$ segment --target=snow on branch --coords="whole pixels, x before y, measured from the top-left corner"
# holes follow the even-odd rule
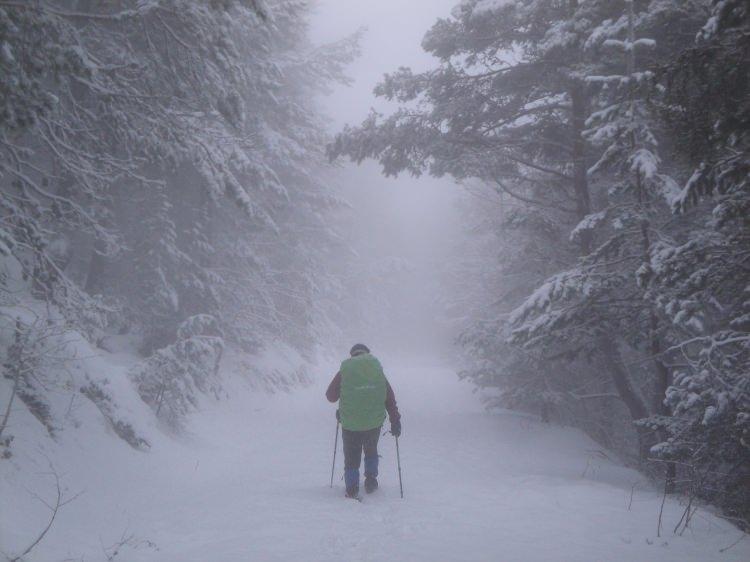
[[[575,226],[570,235],[570,240],[574,242],[580,239],[580,238],[584,233],[592,231],[606,219],[607,215],[607,209],[599,212],[590,214],[585,217]]]
[[[640,47],[645,48],[654,48],[656,45],[656,41],[648,38],[640,38],[632,42],[627,40],[609,39],[605,40],[602,44],[604,46],[619,49],[623,51],[628,52]]]
[[[568,298],[574,295],[587,292],[589,285],[585,282],[586,277],[580,269],[574,269],[554,275],[539,287],[518,307],[510,314],[509,321],[511,325],[517,325],[533,315],[547,313],[555,302]]]

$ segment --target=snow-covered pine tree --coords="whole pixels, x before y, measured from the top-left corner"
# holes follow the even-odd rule
[[[639,419],[648,414],[630,379],[617,343],[618,328],[604,321],[611,309],[592,294],[559,312],[549,308],[553,300],[583,295],[592,284],[577,268],[577,258],[592,249],[593,204],[588,169],[597,151],[584,139],[585,124],[590,113],[592,86],[586,79],[596,61],[584,45],[599,24],[618,15],[623,6],[608,2],[555,2],[532,0],[512,3],[463,2],[455,8],[451,18],[439,21],[426,36],[422,45],[440,60],[440,68],[414,76],[407,68],[387,76],[376,91],[387,98],[401,102],[404,107],[385,119],[375,114],[359,127],[345,129],[331,148],[331,156],[346,155],[357,161],[370,156],[379,159],[386,175],[400,172],[450,174],[458,179],[477,178],[518,202],[508,223],[525,228],[534,244],[546,258],[525,266],[525,287],[537,285],[550,275],[556,275],[549,284],[544,284],[510,320],[519,323],[514,337],[516,344],[545,351],[534,358],[545,373],[566,373],[568,389],[593,383],[586,374],[578,379],[574,373],[590,373],[594,383],[605,388],[610,377],[630,408],[632,418]],[[581,225],[568,243],[565,234],[577,225]],[[590,393],[594,396],[610,396],[610,391]]]
[[[677,244],[661,248],[653,258],[653,285],[659,288],[659,304],[671,321],[675,333],[671,348],[681,357],[673,385],[667,392],[667,403],[674,413],[672,417],[655,416],[650,422],[667,430],[667,438],[654,450],[660,457],[678,459],[690,494],[715,502],[746,526],[750,520],[750,374],[750,270],[748,266],[750,190],[750,72],[746,61],[750,58],[750,11],[745,1],[713,1],[711,12],[694,43],[664,69],[666,119],[690,166],[684,188],[674,203],[676,211],[692,224],[690,235],[682,237]]]
[[[661,160],[658,154],[660,124],[657,111],[650,105],[649,98],[659,92],[652,73],[639,64],[639,53],[656,47],[655,40],[636,35],[643,28],[657,29],[671,19],[663,2],[654,16],[648,3],[626,1],[607,5],[621,11],[601,20],[592,28],[584,46],[591,54],[586,76],[594,107],[584,135],[592,148],[602,151],[587,173],[599,208],[571,231],[573,239],[587,232],[596,242],[589,253],[574,268],[556,275],[534,293],[514,315],[515,341],[547,345],[551,339],[576,337],[583,347],[615,358],[609,366],[614,386],[628,409],[633,420],[643,419],[651,412],[667,413],[664,398],[671,377],[663,356],[665,328],[656,306],[657,295],[649,290],[650,270],[655,238],[662,243],[679,229],[669,215],[668,205],[678,192],[677,183],[659,168]],[[640,455],[643,459],[657,438],[641,426],[639,430]],[[671,224],[671,232],[660,227],[661,221]],[[625,361],[637,365],[638,369],[626,369]],[[676,53],[663,50],[658,55],[664,57]],[[645,366],[644,360],[653,362],[653,371]],[[655,64],[658,58],[651,56],[647,64]],[[673,4],[674,13],[684,8]]]
[[[634,0],[627,0],[621,17],[603,22],[592,34],[587,48],[603,53],[597,58],[612,69],[609,74],[587,76],[587,81],[600,87],[597,98],[598,107],[588,121],[586,135],[591,143],[602,148],[602,154],[588,172],[592,178],[601,178],[606,187],[608,197],[607,208],[600,212],[593,230],[601,233],[608,222],[616,227],[607,229],[601,246],[609,248],[602,254],[594,253],[588,264],[601,269],[634,271],[632,281],[638,288],[618,288],[616,297],[621,299],[624,292],[630,295],[631,310],[619,310],[622,326],[626,341],[636,349],[647,355],[653,363],[653,380],[646,380],[642,388],[648,393],[644,409],[667,417],[670,412],[664,397],[673,377],[663,354],[667,330],[656,304],[658,296],[651,288],[652,264],[656,248],[667,244],[671,233],[660,227],[661,218],[669,219],[668,208],[679,192],[677,182],[662,170],[662,159],[659,154],[659,123],[654,105],[649,100],[659,94],[653,72],[646,70],[649,61],[642,52],[656,49],[656,39],[641,36],[641,30],[648,21],[647,13],[638,11]],[[675,465],[668,464],[668,490],[673,488]],[[617,51],[622,58],[618,66],[617,57],[605,56],[608,50]],[[656,437],[651,437],[643,445],[650,445]]]
[[[452,18],[439,20],[425,36],[422,46],[439,60],[439,68],[415,75],[408,67],[386,75],[375,94],[404,106],[386,119],[374,112],[359,128],[346,127],[329,150],[332,157],[347,155],[357,162],[369,157],[379,159],[386,175],[408,172],[417,175],[426,172],[439,176],[449,174],[458,179],[478,178],[521,200],[538,201],[542,191],[545,206],[573,219],[587,215],[590,208],[580,136],[585,119],[584,80],[573,71],[580,61],[582,34],[563,30],[577,4],[539,0],[499,4],[470,0],[455,7]]]

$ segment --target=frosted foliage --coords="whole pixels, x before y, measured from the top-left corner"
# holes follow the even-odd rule
[[[236,560],[353,559],[393,559],[557,559],[680,560],[747,559],[750,504],[750,11],[747,0],[477,0],[398,2],[275,0],[53,0],[0,2],[0,479],[3,483],[3,553],[10,559]],[[395,510],[397,470],[381,465],[382,489],[362,501],[394,541],[362,525],[351,545],[337,536],[351,534],[352,504],[323,496],[321,435],[333,437],[335,418],[321,391],[359,336],[382,359],[404,415],[401,457],[408,501]],[[371,17],[386,21],[385,37],[360,31],[322,46],[311,41]],[[51,515],[55,526],[26,552],[28,530]],[[381,463],[395,461],[394,440],[383,434]],[[368,59],[346,76],[362,40]],[[343,495],[338,456],[331,494]],[[389,56],[395,63],[379,80],[372,75]],[[481,525],[497,520],[505,533],[495,536]],[[68,504],[66,494],[76,487],[88,492]],[[446,459],[447,477],[434,470],[435,459]],[[361,120],[332,131],[352,113]],[[55,487],[66,510],[54,512]],[[458,492],[451,471],[466,476]],[[416,31],[408,47],[397,38]],[[398,358],[382,340],[406,352]],[[323,116],[321,100],[337,113]]]
[[[485,13],[494,11],[498,9],[502,6],[508,3],[508,0],[480,0],[474,3],[473,10],[474,16],[479,17],[485,14]],[[469,2],[465,2],[466,4],[470,4]]]
[[[426,32],[421,46],[436,58],[434,68],[419,73],[405,67],[385,76],[375,93],[398,105],[392,113],[374,113],[358,127],[346,127],[331,146],[331,156],[378,160],[385,174],[452,176],[476,199],[464,209],[469,241],[460,246],[458,263],[447,266],[458,295],[451,302],[466,358],[462,375],[483,390],[488,406],[519,408],[582,427],[603,444],[632,456],[647,472],[691,497],[709,498],[747,526],[748,516],[746,403],[724,387],[743,388],[748,370],[747,256],[750,171],[747,98],[748,10],[743,0],[679,0],[557,2],[541,0],[506,2],[464,0]],[[682,392],[693,376],[706,390]]]
[[[175,428],[179,428],[180,422],[186,414],[198,406],[199,395],[209,393],[217,397],[220,390],[218,374],[224,344],[221,336],[217,333],[216,320],[208,315],[189,317],[178,329],[177,342],[158,350],[141,365],[137,366],[130,375],[136,385],[141,398],[154,409],[158,417],[162,417]]]
[[[307,38],[308,7],[298,0],[192,2],[167,0],[84,4],[73,10],[70,2],[54,1],[35,6],[0,5],[0,316],[13,324],[19,307],[28,307],[56,329],[82,337],[104,352],[138,354],[138,364],[128,369],[133,388],[155,416],[175,428],[183,426],[204,395],[220,397],[219,364],[227,349],[256,358],[266,346],[287,346],[309,361],[317,345],[331,333],[329,317],[336,309],[327,293],[337,282],[324,266],[339,239],[335,228],[322,228],[341,206],[323,150],[327,135],[314,98],[334,83],[348,83],[344,70],[359,50],[356,35],[331,45],[315,46]],[[137,448],[149,441],[123,420],[125,386],[100,379],[75,382],[119,436]],[[42,387],[28,394],[45,421],[46,391]],[[62,424],[53,408],[49,413],[50,428]],[[21,316],[19,334],[31,329],[30,320]]]

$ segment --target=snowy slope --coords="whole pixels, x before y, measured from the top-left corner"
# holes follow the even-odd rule
[[[237,388],[234,399],[211,406],[195,418],[191,437],[177,442],[165,436],[154,441],[151,453],[137,453],[108,434],[105,426],[84,436],[68,431],[57,445],[49,442],[41,450],[21,450],[15,463],[34,458],[40,472],[46,467],[43,452],[53,461],[70,493],[85,492],[63,509],[49,534],[28,559],[33,561],[104,560],[122,538],[133,538],[120,549],[114,560],[180,562],[284,561],[288,560],[339,561],[483,561],[750,561],[750,539],[722,554],[718,550],[733,543],[741,534],[727,523],[701,510],[683,537],[672,534],[683,508],[673,499],[665,505],[663,538],[655,537],[660,498],[637,473],[601,456],[599,447],[575,430],[541,425],[533,418],[513,413],[484,414],[469,391],[448,369],[397,365],[383,357],[403,413],[404,429],[401,445],[405,499],[399,499],[393,438],[382,438],[381,491],[359,503],[343,499],[341,450],[333,490],[328,487],[335,424],[332,407],[322,398],[329,367],[317,386],[294,394],[268,398]],[[49,476],[30,470],[20,473],[0,464],[3,502],[0,518],[0,548],[15,553],[44,522],[45,507],[30,503],[27,488],[49,498]],[[636,491],[628,509],[633,483]]]

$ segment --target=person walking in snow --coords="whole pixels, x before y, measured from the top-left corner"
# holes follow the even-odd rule
[[[365,491],[370,494],[378,488],[378,456],[377,447],[381,429],[386,417],[387,411],[392,434],[397,437],[401,434],[401,423],[394,392],[385,376],[383,369],[379,361],[364,344],[356,344],[351,349],[349,358],[342,362],[340,369],[331,382],[326,393],[327,398],[331,403],[340,402],[336,415],[341,424],[344,450],[346,496],[350,498],[358,498],[361,457],[364,450],[364,459]]]

